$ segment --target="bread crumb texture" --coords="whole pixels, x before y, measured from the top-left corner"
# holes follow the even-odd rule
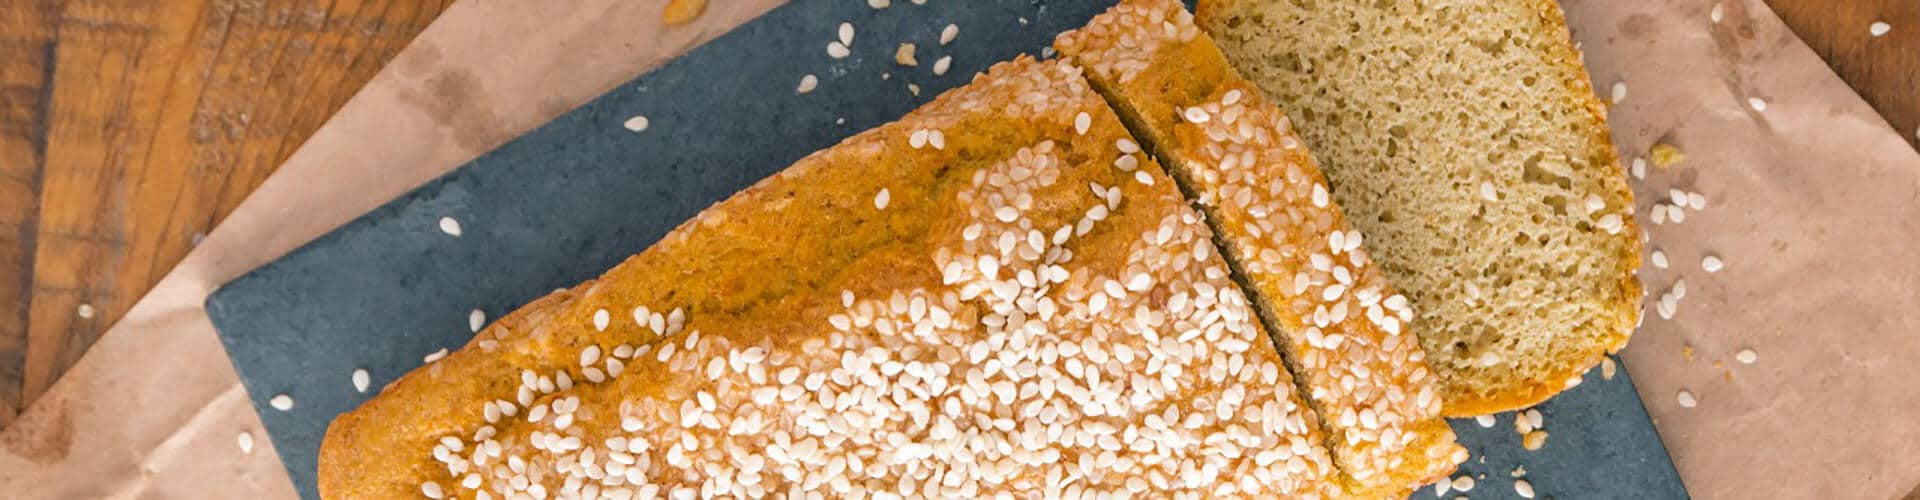
[[[1569,386],[1569,381],[1624,345],[1639,315],[1638,246],[1632,199],[1611,144],[1603,110],[1571,44],[1558,6],[1550,0],[1504,0],[1483,2],[1318,0],[1201,0],[1197,17],[1237,68],[1289,113],[1328,177],[1336,199],[1394,285],[1411,300],[1428,363],[1439,373],[1448,416],[1476,415],[1530,406]]]

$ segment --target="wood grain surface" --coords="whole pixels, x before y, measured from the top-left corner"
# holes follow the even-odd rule
[[[42,392],[206,233],[452,0],[0,0],[0,427]],[[1790,25],[1911,142],[1920,124],[1920,3],[1912,0],[1766,0]],[[1869,25],[1877,19],[1893,26],[1886,36],[1869,37]]]
[[[1920,0],[1766,0],[1800,38],[1810,46],[1858,93],[1883,116],[1912,145],[1920,149]],[[1886,22],[1892,30],[1878,37],[1870,35],[1870,26],[1875,22]]]
[[[0,226],[0,426],[41,393],[118,318],[381,67],[447,6],[452,0],[0,0]]]

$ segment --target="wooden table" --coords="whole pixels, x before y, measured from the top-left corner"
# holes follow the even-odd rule
[[[401,48],[453,0],[166,0],[7,0],[0,3],[0,427],[42,392],[116,320]],[[1789,23],[1910,140],[1920,123],[1920,86],[1920,2],[1899,0],[1769,0]],[[1869,38],[1868,25],[1882,19],[1894,26],[1885,37]]]

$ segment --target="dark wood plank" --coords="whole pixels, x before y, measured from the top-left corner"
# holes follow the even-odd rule
[[[44,96],[37,208],[2,207],[9,213],[38,214],[27,241],[31,246],[24,358],[16,378],[0,371],[0,385],[16,388],[21,404],[30,403],[88,348],[98,336],[189,251],[193,243],[236,206],[387,61],[450,4],[452,0],[181,0],[162,2],[124,0],[66,0],[48,23],[53,34],[51,89]]]
[[[1804,40],[1911,144],[1920,149],[1920,3],[1912,0],[1767,0],[1780,17]],[[1869,27],[1875,21],[1888,23],[1892,29],[1887,34],[1877,37],[1870,36]]]
[[[52,0],[21,0],[0,3],[0,428],[11,422],[23,404],[20,381],[24,375],[27,341],[27,296],[32,281],[31,266],[41,171],[45,102],[50,83],[53,42],[52,18],[56,6]]]

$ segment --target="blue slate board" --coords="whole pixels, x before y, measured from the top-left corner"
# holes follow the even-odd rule
[[[427,353],[464,344],[470,336],[466,315],[476,307],[494,319],[552,290],[590,279],[657,240],[699,210],[853,133],[893,119],[996,62],[1039,51],[1059,32],[1082,25],[1110,1],[980,0],[896,4],[879,12],[853,0],[796,0],[616,89],[221,288],[206,303],[219,335],[301,496],[316,499],[316,452],[328,422],[371,396],[353,391],[349,373],[368,368],[377,388],[418,366]],[[1686,494],[1626,377],[1604,382],[1594,373],[1587,384],[1543,406],[1553,436],[1546,450],[1521,452],[1509,418],[1494,429],[1480,429],[1469,420],[1454,423],[1477,458],[1462,470],[1487,474],[1475,496],[1512,491],[1504,478],[1512,463],[1525,463],[1541,493],[1560,497],[1683,498]],[[892,64],[893,45],[904,41],[922,46],[921,61],[952,54],[952,69],[943,76],[932,75],[929,63],[909,70]],[[823,50],[843,20],[858,26],[851,58],[832,60]],[[939,30],[951,22],[962,27],[961,42],[938,46]],[[289,412],[274,410],[265,401],[281,392],[295,397],[298,406]],[[628,131],[621,124],[635,114],[648,116],[652,126],[641,134]],[[805,73],[821,78],[817,90],[798,96],[793,88]],[[436,228],[443,215],[461,221],[463,234],[455,238]],[[910,81],[923,89],[918,97],[907,91]]]

